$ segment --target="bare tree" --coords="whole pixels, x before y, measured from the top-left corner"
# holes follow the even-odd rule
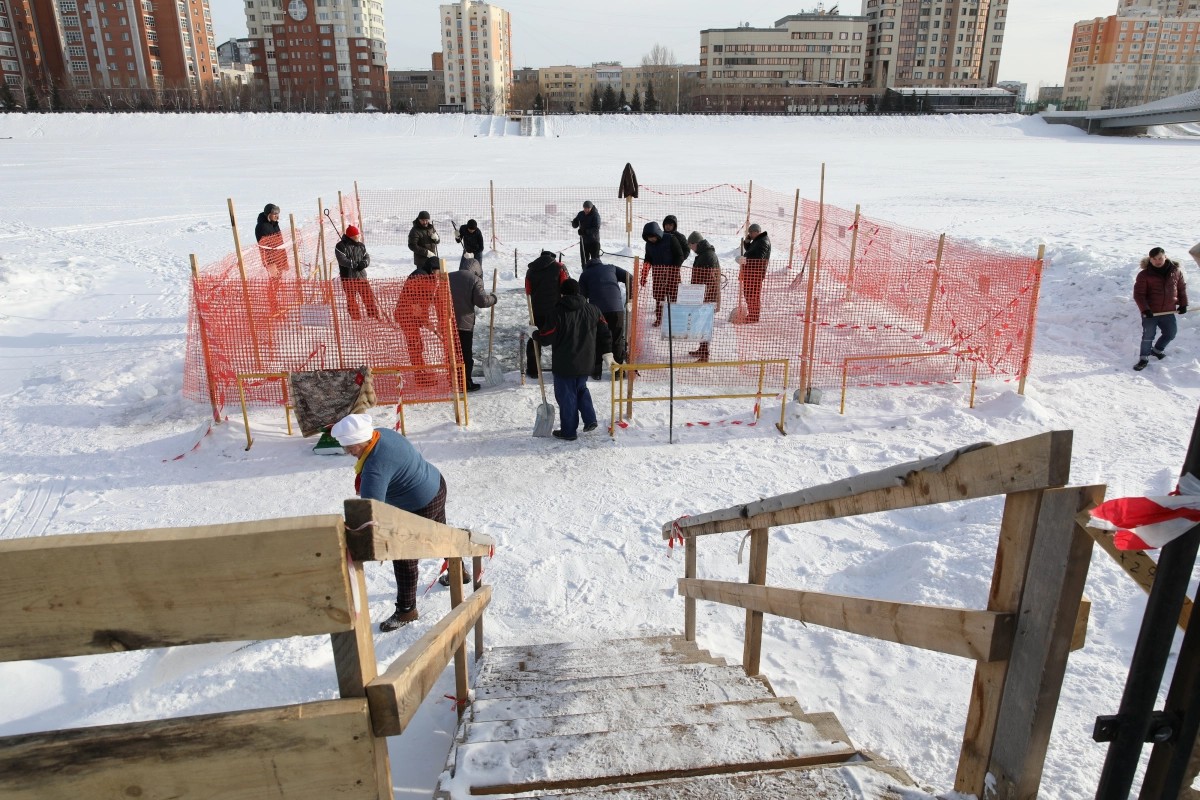
[[[674,95],[674,86],[670,86],[670,92],[666,91],[666,79],[671,70],[677,63],[675,55],[671,49],[656,42],[649,52],[643,55],[641,63],[643,72],[643,79],[645,83],[654,85],[654,96],[662,98]]]

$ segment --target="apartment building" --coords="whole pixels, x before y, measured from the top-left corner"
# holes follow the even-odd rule
[[[440,6],[442,34],[442,50],[445,66],[444,104],[462,105],[468,113],[504,114],[509,110],[512,82],[511,20],[509,12],[498,6],[471,0],[462,0],[461,4]]]
[[[445,96],[445,77],[443,55],[440,51],[432,54],[431,69],[421,70],[389,71],[388,76],[391,87],[391,99],[394,109],[414,113],[437,112]]]
[[[816,12],[795,14],[777,20],[771,28],[746,27],[701,30],[699,85],[692,102],[693,110],[740,110],[785,111],[797,106],[858,104],[865,78],[868,31],[868,17]]]
[[[559,66],[537,69],[537,80],[546,111],[573,111],[584,112],[590,109],[593,90],[603,94],[606,88],[611,86],[618,95],[624,90],[628,102],[632,102],[634,91],[644,95],[653,71],[662,73],[660,84],[674,84],[673,71],[679,68],[673,66],[651,67],[625,67],[619,62],[598,62],[589,67]],[[658,86],[658,91],[663,91],[663,86]]]
[[[217,46],[218,64],[223,67],[236,63],[249,63],[250,47],[250,38],[230,38],[229,40]]]
[[[1009,0],[863,0],[863,14],[868,20],[867,64],[865,79],[870,85],[879,88],[993,88],[997,81]]]
[[[385,109],[389,106],[388,92],[386,35],[382,0],[287,0],[286,10],[283,0],[243,0],[250,41],[250,61],[262,77],[261,86],[273,107],[291,110],[366,109]]]
[[[219,68],[208,0],[90,0],[3,0],[0,4],[0,71],[7,86],[19,86],[43,96],[57,89],[65,105],[122,108],[151,107],[165,103],[186,107],[215,104]]]
[[[1065,108],[1092,109],[1129,107],[1200,88],[1200,10],[1198,0],[1120,0],[1116,15],[1077,22],[1073,31],[1064,83],[1062,103]]]

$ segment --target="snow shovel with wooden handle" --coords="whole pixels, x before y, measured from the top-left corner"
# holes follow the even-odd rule
[[[484,382],[486,386],[491,387],[499,386],[504,383],[503,371],[498,358],[493,353],[495,318],[495,304],[491,308],[491,316],[489,328],[489,339],[488,354],[484,366]],[[498,270],[494,269],[492,293],[495,297],[497,289]]]
[[[551,438],[553,433],[554,417],[554,407],[548,403],[541,366],[541,359],[540,348],[536,340],[533,342],[542,401],[538,408],[535,420],[533,436],[537,438]],[[530,325],[535,325],[532,307],[531,298],[526,294]]]

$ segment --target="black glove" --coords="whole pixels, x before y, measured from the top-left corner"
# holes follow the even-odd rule
[[[1142,316],[1145,318],[1152,318],[1154,315],[1154,313],[1148,309],[1142,312]]]
[[[1179,307],[1178,312],[1180,314],[1186,314],[1188,310],[1188,306],[1187,305],[1183,305]]]

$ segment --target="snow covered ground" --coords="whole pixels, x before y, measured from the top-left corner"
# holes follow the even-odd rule
[[[1167,360],[1133,374],[1139,326],[1130,294],[1138,259],[1153,245],[1165,246],[1199,287],[1187,249],[1200,237],[1195,218],[1200,163],[1195,141],[1095,137],[1028,118],[557,118],[547,138],[479,137],[479,123],[462,117],[5,115],[0,122],[0,538],[337,512],[353,490],[350,460],[313,457],[309,441],[286,437],[280,412],[255,413],[256,445],[246,453],[240,420],[221,427],[183,460],[207,411],[181,399],[189,252],[209,261],[232,249],[223,200],[234,197],[244,226],[266,201],[299,211],[355,179],[372,188],[593,185],[616,184],[627,160],[645,183],[745,182],[816,196],[821,161],[828,163],[827,199],[899,222],[1029,254],[1045,241],[1052,262],[1044,283],[1033,377],[1026,398],[985,383],[974,411],[961,388],[854,392],[844,417],[834,405],[789,407],[787,439],[768,425],[677,429],[676,444],[667,444],[666,407],[646,405],[614,444],[598,432],[574,444],[531,439],[536,387],[509,385],[472,396],[470,429],[457,429],[445,406],[410,411],[409,435],[448,478],[450,521],[491,533],[501,544],[485,578],[496,586],[486,628],[491,644],[601,639],[681,630],[684,610],[672,587],[682,571],[657,532],[664,520],[823,482],[983,440],[1001,442],[1052,429],[1075,429],[1074,482],[1109,484],[1109,497],[1172,487],[1200,397],[1200,330],[1189,316]],[[335,696],[336,684],[327,637],[0,665],[0,735],[282,704]],[[951,788],[973,667],[964,661],[768,617],[763,667],[780,694],[794,694],[807,711],[835,711],[857,744],[896,759],[931,787]],[[775,530],[769,584],[899,600],[983,607],[990,579],[1001,502],[984,501]],[[1140,590],[1097,550],[1086,590],[1094,605],[1088,647],[1071,657],[1044,777],[1043,797],[1078,798],[1094,792],[1105,750],[1089,738],[1095,715],[1115,712],[1144,604]],[[448,685],[436,687],[415,732],[392,742],[399,797],[428,797],[453,728]],[[739,660],[743,615],[701,603],[700,646]],[[421,623],[376,640],[381,661],[389,662],[448,610],[447,593],[437,586],[423,599]],[[745,579],[735,557],[740,537],[729,534],[700,544],[701,576]],[[676,421],[749,417],[749,404],[680,405]],[[390,613],[390,570],[370,568],[373,615]],[[506,293],[504,318],[517,323],[521,297]],[[608,413],[607,387],[596,387],[597,402]]]

